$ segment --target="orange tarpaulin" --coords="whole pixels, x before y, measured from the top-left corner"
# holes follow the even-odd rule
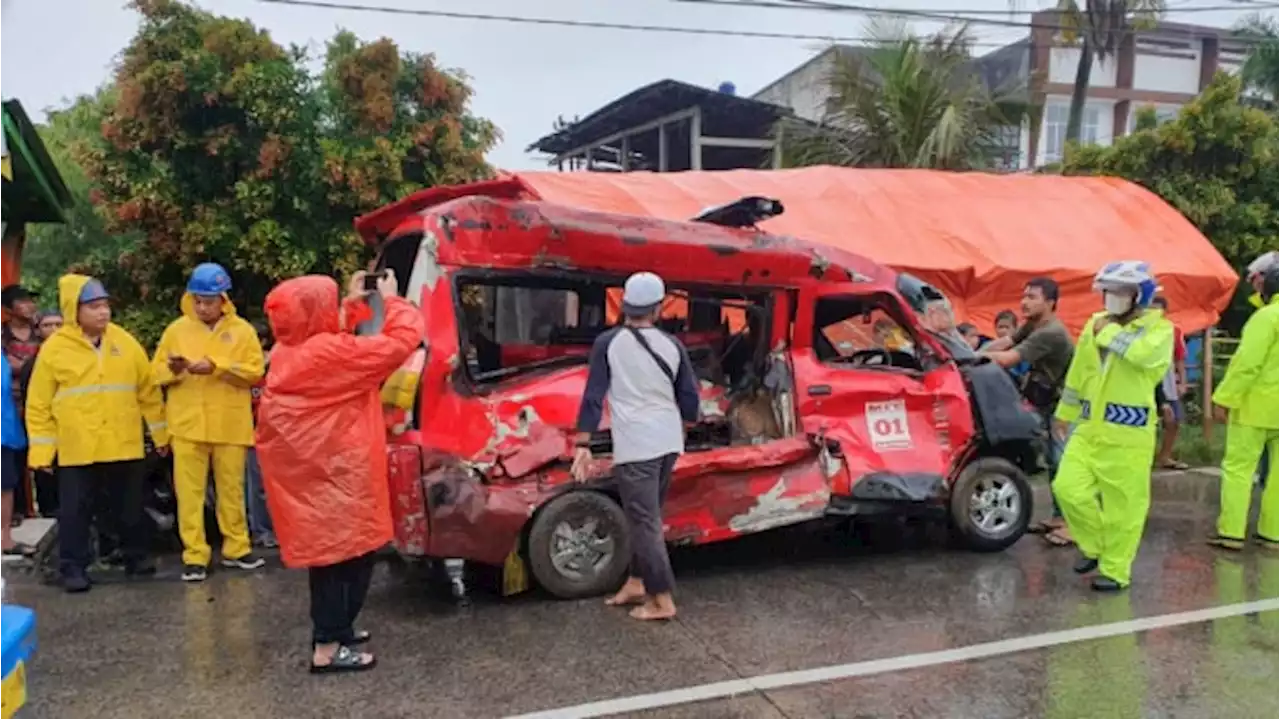
[[[1017,310],[1025,281],[1048,274],[1062,285],[1061,317],[1075,333],[1101,302],[1091,288],[1092,276],[1107,262],[1123,259],[1149,260],[1170,302],[1172,319],[1185,331],[1194,332],[1213,324],[1229,302],[1239,276],[1194,226],[1156,195],[1123,179],[943,172],[922,170],[869,170],[817,167],[782,171],[752,170],[667,173],[520,172],[514,175],[535,197],[582,208],[672,219],[689,219],[708,207],[753,195],[781,199],[786,213],[761,223],[761,229],[845,249],[923,278],[945,292],[954,301],[959,319],[973,322],[990,335],[995,314],[1005,308]]]

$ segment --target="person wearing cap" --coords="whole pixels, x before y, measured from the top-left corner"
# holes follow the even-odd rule
[[[674,578],[664,540],[661,508],[677,458],[684,450],[684,422],[697,422],[699,407],[698,383],[685,348],[678,340],[655,327],[666,293],[662,279],[653,273],[641,272],[626,279],[623,295],[624,325],[606,331],[595,340],[590,354],[588,376],[577,420],[578,433],[572,471],[576,482],[588,481],[592,456],[590,448],[591,436],[599,427],[607,397],[611,417],[612,471],[628,522],[632,551],[631,571],[625,585],[606,603],[614,607],[637,604],[630,616],[642,620],[670,619],[677,613],[673,598]]]
[[[253,553],[248,532],[244,495],[246,449],[253,445],[254,429],[250,388],[264,376],[264,357],[257,333],[250,323],[239,316],[227,293],[233,288],[230,276],[222,266],[207,262],[194,268],[181,301],[182,315],[165,329],[151,363],[158,383],[168,389],[167,416],[173,440],[174,484],[180,537],[183,544],[183,581],[204,581],[212,553],[205,535],[204,511],[209,471],[212,464],[216,497],[216,516],[222,539],[222,565],[247,570],[262,567],[265,561]]]
[[[0,290],[0,303],[10,315],[0,327],[0,343],[9,362],[10,379],[9,384],[14,400],[18,405],[18,415],[20,419],[24,402],[22,376],[27,371],[40,348],[40,335],[36,330],[36,294],[18,284],[13,284]],[[18,526],[27,515],[29,504],[29,488],[27,484],[27,449],[21,449],[14,453],[18,476],[18,484],[14,491],[13,526]]]
[[[91,588],[87,571],[91,558],[90,528],[96,491],[104,486],[113,503],[127,575],[153,574],[155,566],[150,563],[143,509],[145,488],[143,419],[157,448],[166,454],[169,441],[161,392],[153,377],[145,350],[128,331],[112,322],[108,293],[98,279],[69,273],[58,280],[59,301],[65,324],[44,343],[35,360],[26,403],[26,422],[30,468],[49,471],[56,457],[58,469],[60,569],[63,585],[68,592],[83,592]]]

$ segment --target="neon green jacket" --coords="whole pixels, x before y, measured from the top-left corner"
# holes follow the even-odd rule
[[[1065,382],[1063,395],[1054,414],[1059,420],[1077,424],[1076,434],[1104,438],[1119,445],[1133,441],[1153,441],[1158,419],[1155,404],[1155,390],[1173,361],[1174,327],[1159,310],[1147,310],[1123,326],[1112,321],[1095,333],[1094,327],[1109,316],[1104,312],[1095,314],[1082,330]]]
[[[1213,402],[1230,410],[1232,422],[1249,426],[1274,430],[1280,428],[1280,354],[1277,349],[1280,337],[1280,296],[1272,298],[1269,304],[1254,312],[1244,327],[1239,345],[1229,364],[1226,372],[1213,395]]]

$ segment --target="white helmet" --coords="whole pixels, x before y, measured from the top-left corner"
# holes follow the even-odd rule
[[[1251,278],[1257,275],[1263,275],[1280,267],[1280,254],[1276,251],[1270,251],[1258,257],[1252,262],[1248,266],[1245,274],[1246,278]]]
[[[1144,261],[1129,260],[1109,263],[1094,276],[1093,290],[1105,292],[1130,291],[1136,293],[1134,305],[1145,308],[1150,305],[1156,294],[1158,287],[1155,277],[1151,273],[1149,264]]]

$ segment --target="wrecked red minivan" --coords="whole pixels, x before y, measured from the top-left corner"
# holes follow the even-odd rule
[[[620,288],[628,274],[645,269],[662,275],[669,290],[661,325],[688,346],[701,386],[701,421],[687,432],[687,450],[677,463],[664,510],[665,536],[674,545],[708,543],[820,518],[928,510],[946,514],[957,536],[976,551],[1000,551],[1026,531],[1033,500],[1026,476],[1035,465],[1039,420],[1024,409],[1007,374],[950,337],[931,334],[917,320],[926,303],[942,297],[928,285],[856,255],[763,231],[756,224],[782,210],[777,202],[747,197],[685,223],[581,210],[524,198],[516,185],[496,182],[426,190],[358,219],[359,233],[380,248],[378,266],[395,269],[403,294],[420,307],[428,327],[425,345],[383,388],[390,432],[388,455],[396,550],[406,557],[463,560],[502,567],[504,592],[521,591],[531,578],[556,597],[580,597],[604,592],[619,584],[631,557],[626,522],[609,480],[609,421],[592,437],[598,479],[579,485],[569,478],[575,423],[592,340],[619,319]]]

